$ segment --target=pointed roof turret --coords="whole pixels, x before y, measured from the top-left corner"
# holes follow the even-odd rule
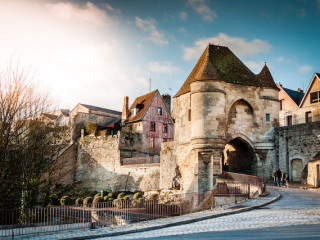
[[[277,87],[272,76],[268,67],[267,66],[266,61],[265,64],[261,71],[257,76],[258,76],[258,80],[261,86],[266,87],[277,88]]]
[[[227,47],[209,44],[203,53],[190,74],[180,89],[174,97],[177,97],[190,91],[190,86],[191,82],[208,80],[217,81],[224,81],[229,83],[253,86],[258,86],[269,87],[273,88],[278,89],[274,82],[269,70],[267,67],[262,70],[260,74],[256,75]]]

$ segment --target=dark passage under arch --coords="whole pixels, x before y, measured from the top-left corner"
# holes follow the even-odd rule
[[[223,170],[226,171],[239,173],[252,175],[253,173],[254,175],[254,169],[253,165],[254,163],[254,155],[253,150],[249,144],[245,141],[240,138],[236,138],[232,140],[227,144],[226,144],[225,148],[223,152],[223,156],[222,160]]]

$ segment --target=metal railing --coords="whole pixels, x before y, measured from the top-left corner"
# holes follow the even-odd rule
[[[229,195],[238,196],[245,196],[249,198],[250,192],[250,184],[242,183],[232,183],[218,182],[217,185],[217,193],[214,195],[219,196],[231,196]]]
[[[128,165],[145,164],[160,163],[160,156],[156,155],[158,156],[151,156],[147,157],[147,156],[142,157],[124,158],[122,160],[122,165]]]
[[[219,176],[219,177],[232,180],[237,182],[249,184],[259,187],[261,189],[261,193],[265,192],[266,186],[266,181],[264,178],[256,176],[243,174],[236,173],[230,172],[222,172]]]
[[[14,239],[15,236],[25,236],[29,235],[36,236],[46,233],[53,232],[62,232],[70,230],[85,230],[100,227],[104,227],[120,225],[124,225],[137,222],[186,214],[215,208],[215,195],[220,196],[224,194],[237,194],[235,195],[247,194],[243,188],[236,184],[229,184],[227,185],[219,185],[215,191],[208,191],[197,193],[173,194],[161,195],[153,199],[143,198],[139,200],[132,200],[113,202],[104,202],[96,204],[84,205],[63,206],[45,207],[47,208],[38,207],[22,211],[18,209],[4,210],[0,210],[0,238]]]

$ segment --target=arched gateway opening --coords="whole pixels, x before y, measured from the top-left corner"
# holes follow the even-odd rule
[[[222,170],[232,172],[253,175],[254,173],[253,169],[254,157],[254,153],[252,147],[244,140],[240,138],[236,138],[232,140],[227,144],[226,144],[221,160],[221,162]]]

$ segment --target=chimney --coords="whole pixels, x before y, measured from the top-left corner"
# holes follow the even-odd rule
[[[124,99],[123,112],[122,110],[121,123],[123,124],[129,114],[129,97],[127,96],[125,96]]]
[[[299,89],[298,87],[297,92],[302,92],[303,94],[303,91],[300,87]]]
[[[163,94],[162,97],[164,103],[170,115],[171,115],[171,96],[168,94]]]

